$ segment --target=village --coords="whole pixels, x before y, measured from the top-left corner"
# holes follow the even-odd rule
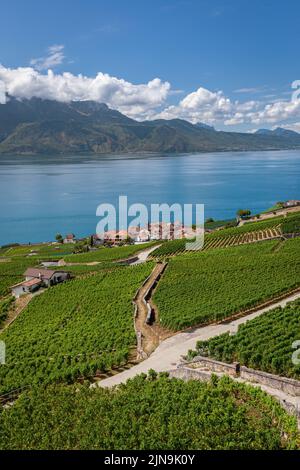
[[[102,247],[110,248],[128,245],[142,245],[152,241],[163,241],[185,238],[191,238],[195,237],[196,230],[184,227],[181,223],[177,222],[171,223],[160,222],[149,224],[145,227],[132,226],[125,230],[115,231],[111,230],[101,234],[94,234],[88,237],[82,238],[76,238],[75,234],[71,233],[67,234],[63,238],[61,234],[56,234],[56,242],[51,242],[54,248],[58,248],[62,245],[73,245],[75,254],[85,252],[96,251]],[[40,266],[32,268],[28,268],[23,274],[24,280],[16,285],[11,286],[11,293],[15,298],[19,298],[24,295],[37,293],[40,289],[44,289],[70,280],[72,276],[66,271],[60,268],[65,264],[61,260],[57,260],[51,259],[42,261]],[[32,245],[32,250],[28,253],[27,257],[33,257],[38,255],[38,251],[35,250],[35,245]]]
[[[119,247],[127,245],[141,245],[157,241],[169,241],[179,239],[192,239],[197,235],[204,231],[208,233],[212,230],[208,228],[202,228],[186,227],[180,222],[162,222],[148,223],[145,227],[135,226],[129,226],[128,230],[109,230],[103,233],[94,234],[90,236],[82,238],[76,238],[75,234],[69,233],[64,237],[60,234],[56,234],[56,241],[51,243],[56,250],[63,246],[70,246],[74,247],[71,251],[76,254],[96,251],[101,248],[108,248]],[[71,274],[63,269],[64,263],[62,259],[57,260],[51,257],[51,259],[42,261],[40,266],[29,268],[23,274],[24,280],[16,285],[11,286],[11,293],[15,298],[19,298],[24,295],[29,294],[34,294],[40,290],[62,283],[71,279]],[[241,226],[248,222],[253,222],[257,220],[264,220],[272,218],[276,216],[286,216],[291,213],[299,211],[300,200],[289,200],[284,202],[279,202],[270,210],[256,216],[252,216],[250,211],[243,210],[237,211],[237,215],[236,224]],[[27,256],[32,257],[39,255],[32,244],[32,248]],[[214,230],[222,230],[222,226]]]

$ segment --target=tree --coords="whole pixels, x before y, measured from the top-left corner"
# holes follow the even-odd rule
[[[242,219],[250,216],[251,215],[251,211],[249,209],[243,210],[245,209],[239,209],[237,212],[237,214],[238,218],[242,218]]]
[[[56,241],[59,243],[63,243],[63,238],[61,234],[59,233],[57,233],[55,239],[56,237]]]

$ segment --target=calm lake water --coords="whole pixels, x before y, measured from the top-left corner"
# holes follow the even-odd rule
[[[94,233],[97,225],[96,209],[99,204],[105,202],[116,204],[120,195],[128,195],[129,204],[139,202],[146,204],[157,203],[205,203],[205,216],[220,219],[233,218],[238,208],[248,208],[256,213],[273,205],[276,201],[296,198],[300,199],[300,151],[281,151],[279,152],[253,152],[174,155],[133,155],[90,157],[52,156],[16,157],[0,156],[0,245],[12,242],[19,242],[23,243],[53,240],[57,232],[65,233],[73,232],[78,236]]]

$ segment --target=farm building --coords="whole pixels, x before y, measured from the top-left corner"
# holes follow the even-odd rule
[[[35,292],[36,291],[41,287],[42,283],[43,282],[39,279],[33,279],[29,281],[24,281],[18,284],[11,287],[12,293],[16,298],[18,298],[23,295]]]
[[[299,206],[300,204],[300,200],[289,200],[285,202],[284,201],[283,207],[288,208],[286,207],[290,207]]]
[[[26,280],[16,285],[12,286],[11,290],[13,295],[17,298],[23,295],[37,291],[41,287],[48,287],[65,281],[70,278],[70,274],[67,272],[61,270],[57,271],[39,268],[28,268],[24,274]]]
[[[65,244],[69,244],[74,243],[72,244],[76,243],[76,238],[74,234],[70,233],[71,234],[67,234],[63,242]]]

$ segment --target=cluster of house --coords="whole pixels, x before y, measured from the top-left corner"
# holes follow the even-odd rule
[[[195,233],[192,227],[186,227],[178,222],[171,223],[162,222],[150,223],[145,227],[132,226],[127,229],[129,230],[121,230],[117,231],[113,230],[107,231],[103,233],[93,235],[93,239],[94,245],[100,245],[104,243],[118,244],[119,242],[131,240],[129,241],[136,243],[144,243],[149,241],[162,240],[171,240],[183,238],[194,238]]]
[[[52,270],[41,268],[28,268],[24,274],[25,280],[11,287],[12,294],[17,298],[23,295],[36,292],[38,290],[42,287],[47,287],[55,285],[70,279],[70,275],[68,272],[61,270]]]
[[[299,206],[300,206],[300,200],[289,200],[285,202],[284,201],[283,206],[285,208]]]

